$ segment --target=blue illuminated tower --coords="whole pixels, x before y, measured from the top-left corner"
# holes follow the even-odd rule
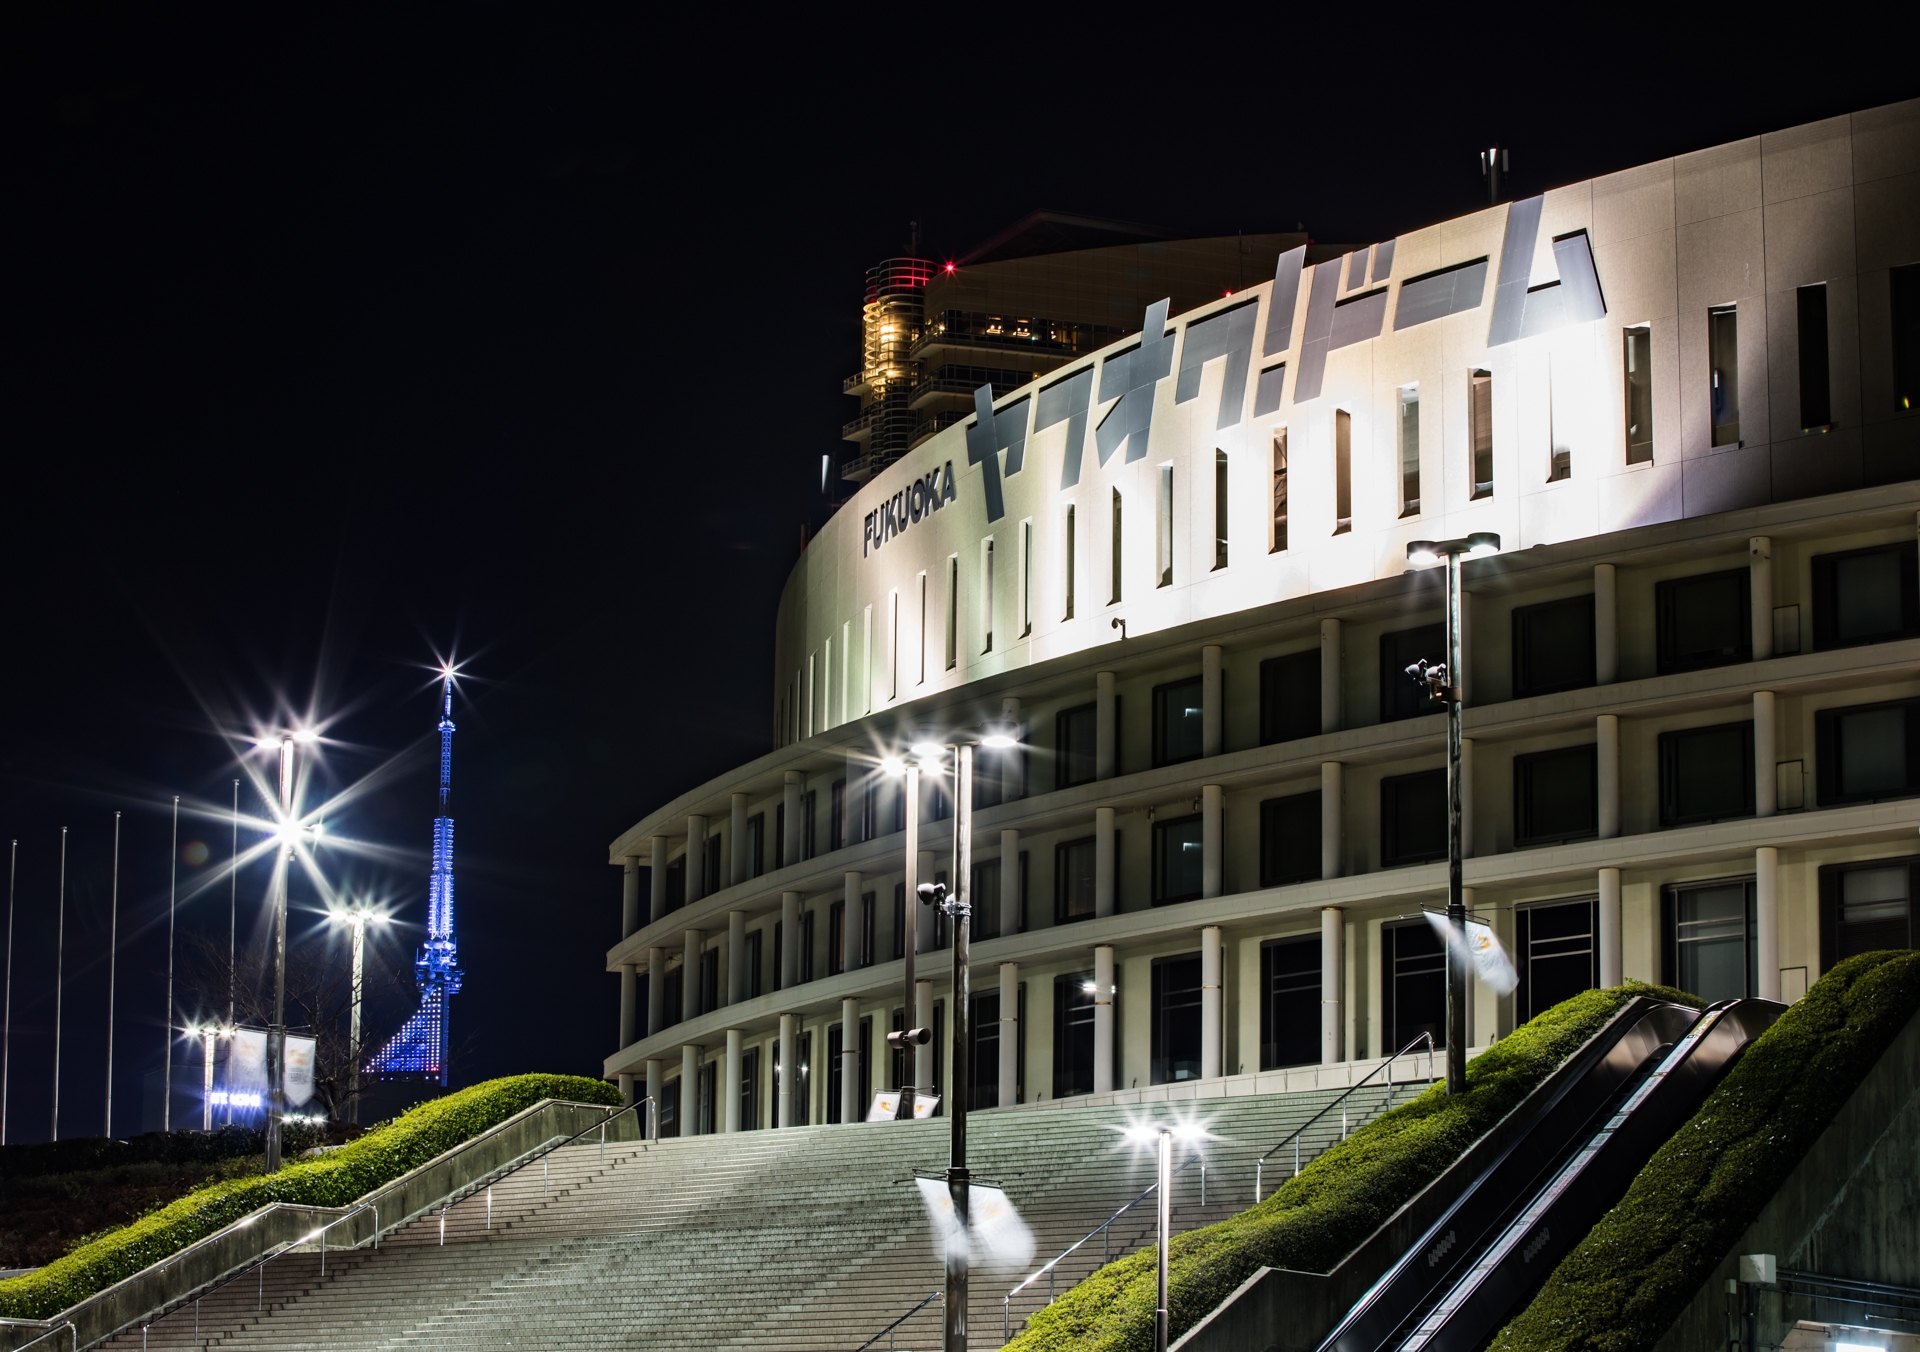
[[[448,672],[443,684],[443,713],[440,721],[439,812],[433,823],[433,847],[428,899],[427,938],[416,957],[415,972],[421,1001],[415,1013],[366,1065],[366,1073],[380,1079],[432,1079],[445,1086],[448,1078],[450,997],[460,991],[463,974],[457,963],[457,944],[454,927],[453,820],[449,813],[451,741],[455,726],[451,718],[451,676]]]

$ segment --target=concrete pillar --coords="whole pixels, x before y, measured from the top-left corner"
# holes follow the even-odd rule
[[[1344,983],[1345,967],[1344,944],[1344,914],[1339,908],[1327,907],[1321,911],[1321,1064],[1333,1064],[1344,1060]]]
[[[801,894],[797,892],[782,892],[781,928],[780,988],[788,991],[799,983],[800,960],[800,912]]]
[[[1096,673],[1096,778],[1102,780],[1114,777],[1117,772],[1117,713],[1115,672],[1104,671]]]
[[[796,1126],[798,1098],[798,1032],[799,1016],[794,1014],[781,1014],[779,1030],[779,1083],[776,1090],[779,1109],[779,1126],[783,1128]]]
[[[695,1045],[687,1044],[682,1047],[681,1094],[680,1111],[682,1136],[693,1136],[699,1134],[698,1109],[699,1087],[699,1073],[702,1049]]]
[[[619,1048],[623,1049],[633,1044],[637,1039],[637,971],[633,965],[627,964],[619,968],[620,988],[619,1036]]]
[[[1756,850],[1756,943],[1758,990],[1754,993],[1760,998],[1777,1001],[1780,997],[1780,975],[1779,952],[1780,921],[1778,865],[1778,848],[1761,847]]]
[[[1472,858],[1474,853],[1473,739],[1462,738],[1461,754],[1462,858]]]
[[[1213,898],[1222,895],[1223,817],[1223,787],[1216,785],[1204,785],[1202,792],[1203,834],[1203,898]]]
[[[859,999],[850,997],[842,999],[841,1068],[841,1120],[844,1125],[861,1121],[864,1115],[864,1105],[860,1102],[859,1069]]]
[[[622,1073],[617,1076],[617,1087],[620,1094],[623,1106],[631,1106],[634,1101],[634,1092],[635,1082],[633,1074]]]
[[[1341,622],[1338,618],[1326,618],[1321,621],[1321,660],[1320,664],[1321,712],[1321,729],[1323,734],[1341,730],[1343,719],[1342,694],[1342,645]]]
[[[1618,678],[1618,642],[1616,581],[1614,565],[1602,563],[1594,566],[1595,683],[1604,685],[1616,682]]]
[[[1596,716],[1597,808],[1597,835],[1604,839],[1617,837],[1620,833],[1619,722],[1617,715],[1605,714]]]
[[[723,1070],[724,1082],[720,1088],[724,1111],[722,1127],[725,1132],[734,1133],[742,1130],[741,1114],[742,1030],[728,1029],[726,1035],[726,1046]]]
[[[1002,962],[999,966],[1000,1015],[998,1034],[998,1107],[1012,1107],[1018,1102],[1018,1056],[1022,1031],[1018,1016],[1018,964]]]
[[[916,937],[916,952],[921,955],[936,952],[937,929],[933,910],[929,907],[923,907],[918,914]],[[920,851],[917,855],[917,879],[919,884],[932,883],[937,879],[933,851]],[[914,906],[920,905],[917,896],[910,891],[905,899],[905,905]],[[914,1026],[928,1026],[923,1023]]]
[[[1771,543],[1769,536],[1750,537],[1749,547],[1751,626],[1751,645],[1753,661],[1764,660],[1773,656],[1773,628],[1772,624],[1773,594]]]
[[[841,960],[843,971],[852,972],[861,967],[861,899],[863,887],[863,873],[849,870],[844,876],[843,942]]]
[[[1777,812],[1776,738],[1777,728],[1774,693],[1770,691],[1754,691],[1753,696],[1754,793],[1756,817],[1770,817]]]
[[[1003,830],[1000,834],[1000,900],[999,933],[1002,937],[1019,932],[1021,875],[1018,830]]]
[[[1223,1073],[1224,1050],[1222,981],[1223,971],[1222,931],[1218,926],[1203,927],[1201,953],[1202,999],[1201,1078],[1219,1078]]]
[[[801,802],[803,787],[803,777],[799,771],[786,771],[784,779],[783,795],[784,813],[784,827],[782,845],[782,866],[791,866],[802,859],[802,815]]]
[[[934,1060],[940,1050],[937,1044],[931,1042],[916,1047],[914,1061],[914,1083],[917,1088],[930,1090],[934,1080]],[[933,987],[929,980],[916,981],[914,1019],[913,1026],[931,1029],[933,1022]]]
[[[1621,907],[1621,871],[1617,868],[1601,868],[1599,872],[1599,955],[1600,985],[1604,988],[1619,986],[1623,980],[1622,918]]]
[[[1202,647],[1203,713],[1202,733],[1203,756],[1219,756],[1224,750],[1223,728],[1224,714],[1222,702],[1222,650],[1219,646],[1207,645]]]
[[[1114,915],[1116,908],[1115,839],[1115,809],[1100,806],[1096,811],[1095,904],[1096,918]]]
[[[1103,945],[1094,948],[1094,1093],[1112,1092],[1114,1088],[1114,1042],[1115,1032],[1114,1009],[1114,949]]]
[[[738,1004],[749,998],[751,979],[747,964],[748,952],[745,929],[746,913],[741,911],[733,911],[728,913],[728,970],[726,1002],[729,1006]]]
[[[666,949],[656,947],[647,949],[647,966],[649,977],[647,1004],[647,1036],[652,1036],[662,1031],[665,1023],[665,999]]]
[[[700,1012],[701,958],[704,937],[702,931],[689,929],[683,932],[684,949],[683,962],[682,1021],[694,1019]]]
[[[738,886],[749,879],[751,872],[751,862],[747,827],[749,800],[747,793],[730,794],[729,846],[730,868],[727,886]]]
[[[1321,839],[1323,880],[1341,877],[1343,866],[1342,808],[1343,804],[1343,764],[1338,762],[1326,762],[1321,764]]]
[[[650,902],[647,923],[657,921],[665,917],[667,904],[668,843],[665,837],[656,836],[649,839],[650,864]]]
[[[651,1105],[643,1110],[643,1130],[649,1139],[657,1139],[658,1118],[663,1084],[663,1062],[657,1059],[649,1059],[645,1064],[645,1096],[653,1101]]]
[[[708,894],[708,881],[705,876],[707,827],[706,816],[696,814],[688,817],[687,845],[685,859],[685,903],[690,905]]]

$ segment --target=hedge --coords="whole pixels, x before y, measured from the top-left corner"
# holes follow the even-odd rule
[[[0,1282],[0,1317],[45,1319],[260,1209],[277,1202],[341,1208],[547,1097],[616,1106],[619,1093],[606,1082],[573,1076],[533,1074],[494,1079],[425,1103],[319,1158],[288,1165],[276,1173],[213,1183],[75,1250],[33,1273]]]
[[[1621,1200],[1555,1269],[1533,1302],[1495,1338],[1490,1352],[1623,1352],[1651,1348],[1675,1321],[1920,1006],[1920,953],[1883,951],[1860,955],[1836,965],[1751,1046],[1686,1126],[1657,1151]]]
[[[1608,1022],[1634,996],[1644,995],[1699,1006],[1694,996],[1630,981],[1625,986],[1585,992],[1540,1015],[1475,1058],[1468,1067],[1466,1092],[1450,1098],[1440,1084],[1378,1118],[1320,1156],[1263,1202],[1225,1222],[1177,1236],[1171,1244],[1170,1333],[1176,1337],[1205,1317],[1261,1266],[1328,1273],[1400,1207],[1438,1176]],[[1154,1250],[1150,1247],[1101,1268],[1031,1318],[1007,1348],[1021,1352],[1143,1352],[1152,1348],[1156,1284]]]
[[[7,1145],[0,1148],[0,1183],[11,1179],[85,1173],[143,1163],[206,1164],[263,1152],[263,1132],[231,1124],[210,1133],[184,1130],[148,1133],[124,1139],[100,1137],[69,1138],[55,1142]]]

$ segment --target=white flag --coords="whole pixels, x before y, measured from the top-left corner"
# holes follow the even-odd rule
[[[1034,1236],[1002,1189],[974,1182],[969,1188],[969,1218],[971,1222],[970,1264],[986,1268],[1020,1268],[1030,1261],[1036,1248]],[[944,1257],[962,1239],[947,1181],[916,1176],[915,1180],[933,1228],[935,1244]]]
[[[241,1029],[232,1034],[227,1073],[228,1091],[239,1094],[263,1094],[267,1083],[266,1060],[267,1032],[259,1030]]]
[[[308,1037],[286,1036],[285,1041],[285,1098],[288,1106],[301,1106],[313,1098],[315,1061],[317,1045],[316,1039]]]
[[[1517,973],[1494,932],[1483,921],[1467,920],[1464,940],[1445,915],[1439,912],[1425,911],[1426,919],[1448,946],[1462,946],[1465,957],[1472,965],[1479,980],[1500,995],[1510,994],[1517,985]]]

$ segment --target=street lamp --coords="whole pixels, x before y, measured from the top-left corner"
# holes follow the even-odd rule
[[[231,1037],[233,1028],[209,1022],[202,1025],[188,1025],[183,1031],[190,1037],[200,1037],[203,1043],[203,1132],[211,1133],[212,1128],[212,1113],[215,1076],[215,1043],[217,1038]]]
[[[348,1122],[357,1125],[360,1092],[363,978],[365,932],[368,924],[385,924],[389,917],[383,912],[363,901],[349,908],[340,908],[329,911],[332,923],[349,925],[351,933],[350,1031],[349,1040],[351,1061]]]
[[[318,741],[318,733],[305,729],[280,735],[277,739],[281,849],[273,885],[273,1013],[268,1035],[268,1115],[265,1145],[265,1171],[274,1173],[281,1165],[282,1123],[285,1107],[285,992],[289,885],[300,828],[294,816],[295,744]]]
[[[1448,1095],[1465,1092],[1466,1056],[1467,955],[1463,940],[1466,920],[1462,876],[1463,839],[1462,808],[1462,675],[1464,668],[1461,599],[1461,567],[1463,559],[1489,556],[1500,551],[1501,538],[1493,532],[1476,532],[1464,538],[1437,542],[1424,540],[1410,542],[1406,548],[1409,562],[1421,568],[1446,563],[1446,661],[1438,666],[1422,660],[1407,668],[1409,676],[1447,704],[1448,904],[1449,939],[1446,945],[1446,1083]]]
[[[1190,1141],[1204,1135],[1203,1129],[1193,1125],[1163,1125],[1156,1127],[1135,1127],[1126,1132],[1129,1138],[1139,1142],[1154,1141],[1157,1150],[1156,1201],[1157,1223],[1157,1285],[1154,1342],[1155,1352],[1167,1352],[1169,1333],[1168,1273],[1170,1256],[1172,1149],[1175,1137]]]

